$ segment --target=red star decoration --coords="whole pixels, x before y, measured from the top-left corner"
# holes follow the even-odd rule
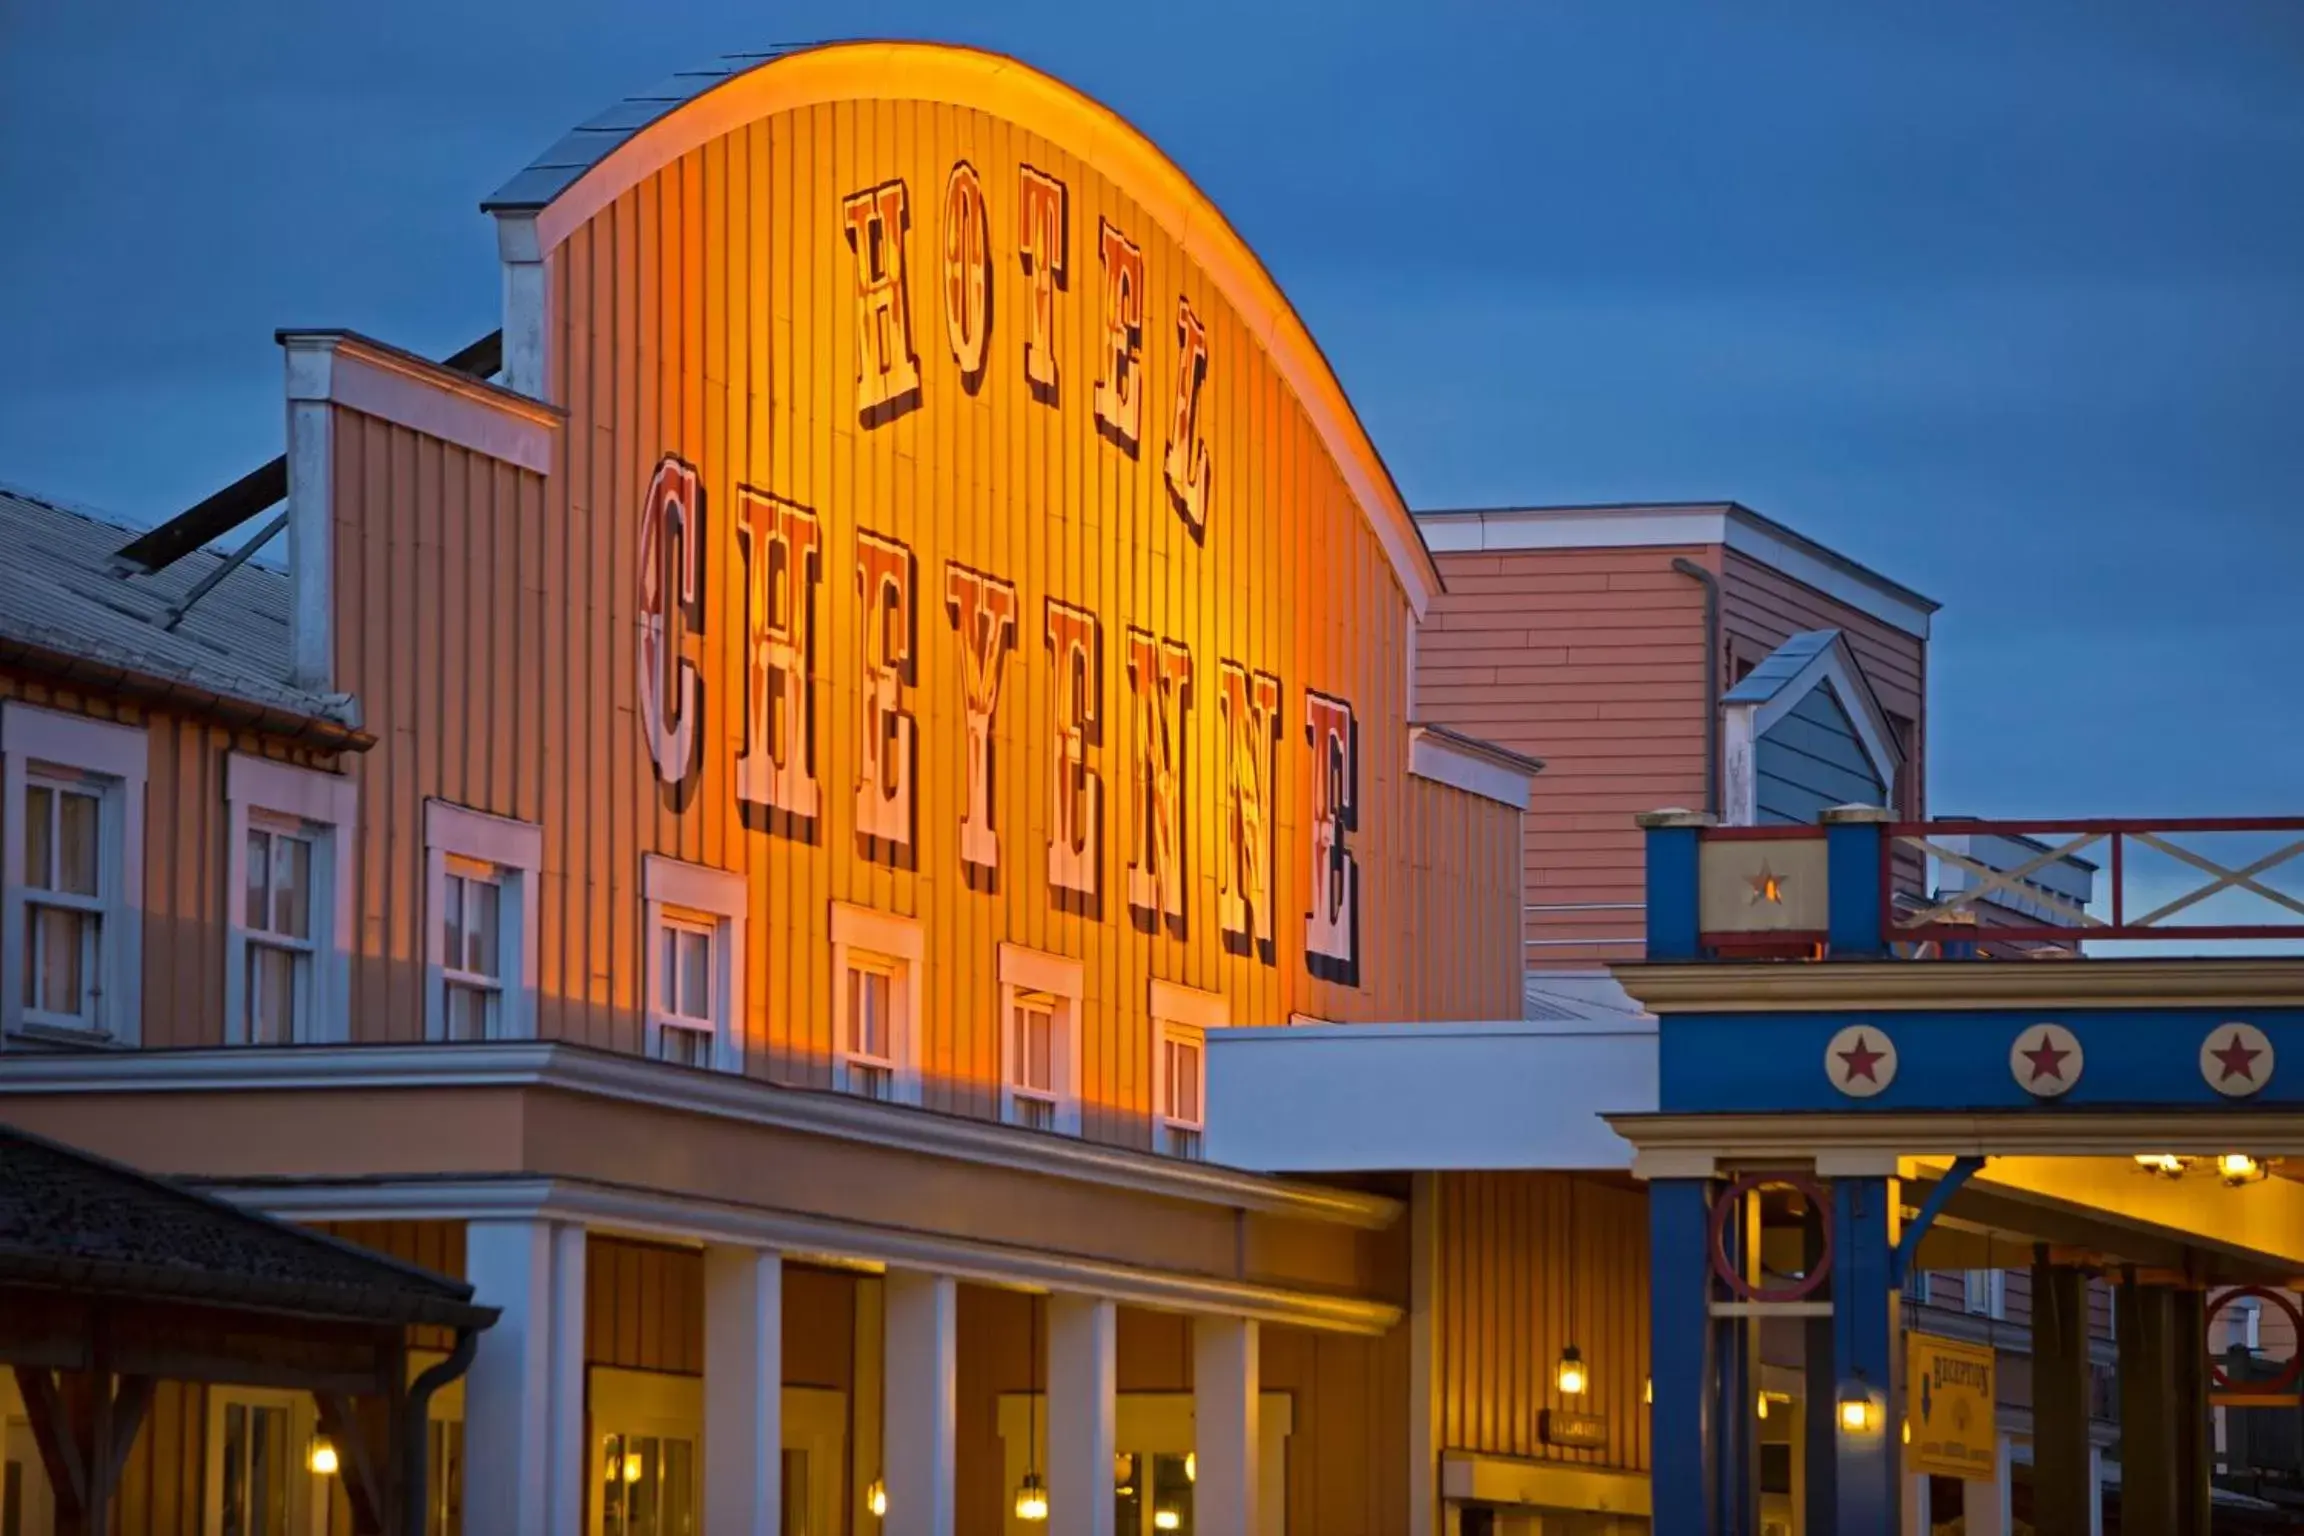
[[[2254,1080],[2253,1061],[2263,1052],[2246,1047],[2236,1031],[2226,1046],[2209,1052],[2222,1064],[2223,1069],[2219,1081],[2226,1081],[2236,1076],[2248,1081]]]
[[[1874,1070],[1877,1063],[1885,1059],[1886,1052],[1873,1050],[1868,1047],[1866,1036],[1860,1034],[1852,1049],[1837,1053],[1846,1066],[1846,1077],[1850,1081],[1860,1078],[1874,1082],[1879,1081]]]
[[[2043,1032],[2038,1045],[2020,1053],[2033,1064],[2029,1081],[2038,1081],[2045,1076],[2062,1082],[2061,1061],[2073,1053],[2055,1048],[2053,1035]]]

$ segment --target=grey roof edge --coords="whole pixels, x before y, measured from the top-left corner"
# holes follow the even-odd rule
[[[517,391],[490,379],[450,368],[443,362],[354,329],[342,327],[279,327],[274,332],[275,343],[284,346],[293,341],[328,341],[351,344],[460,393],[476,393],[522,413],[564,423],[570,412],[565,406]]]
[[[468,1283],[303,1226],[259,1213],[178,1180],[158,1176],[12,1124],[0,1122],[0,1143],[16,1142],[204,1211],[218,1222],[259,1230],[274,1238],[325,1249],[379,1272],[379,1281],[394,1281],[404,1288],[411,1321],[486,1328],[500,1310],[473,1303],[474,1288]],[[300,1298],[309,1306],[375,1292],[370,1289],[309,1281],[282,1281],[268,1287],[293,1310],[307,1310],[292,1303]],[[76,1274],[80,1283],[89,1282],[100,1271],[124,1278],[132,1272],[150,1273],[146,1265],[62,1256],[52,1266],[60,1281]],[[223,1278],[171,1272],[179,1292],[203,1291],[215,1299],[234,1299],[259,1309],[272,1310]],[[26,1262],[20,1249],[14,1262]]]
[[[1497,743],[1436,722],[1411,720],[1408,728],[1440,739],[1450,745],[1502,768],[1533,778],[1545,769],[1543,761]]]
[[[1416,520],[1462,518],[1523,514],[1584,514],[1717,511],[1800,548],[1806,554],[1933,614],[1942,610],[1942,603],[1824,544],[1733,499],[1708,499],[1635,501],[1591,503],[1505,505],[1419,509],[1414,512]]]

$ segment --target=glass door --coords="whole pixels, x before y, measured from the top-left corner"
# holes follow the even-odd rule
[[[611,1432],[601,1437],[601,1536],[697,1536],[697,1442],[691,1438],[671,1435]]]

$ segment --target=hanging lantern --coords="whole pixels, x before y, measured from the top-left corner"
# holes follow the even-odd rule
[[[1161,1531],[1175,1531],[1181,1528],[1181,1517],[1178,1511],[1170,1508],[1155,1509],[1153,1520],[1155,1529]]]
[[[331,1440],[324,1436],[316,1436],[309,1447],[307,1461],[309,1471],[318,1476],[333,1476],[338,1473],[340,1465],[339,1455]]]
[[[1013,1511],[1018,1520],[1033,1523],[1046,1521],[1048,1514],[1048,1501],[1044,1485],[1037,1472],[1027,1472],[1017,1487]]]
[[[1839,1421],[1842,1429],[1852,1433],[1866,1432],[1873,1427],[1874,1409],[1869,1397],[1852,1395],[1843,1398],[1838,1405]]]
[[[1584,1394],[1588,1385],[1587,1371],[1579,1349],[1572,1344],[1563,1350],[1557,1366],[1556,1381],[1559,1391],[1565,1395],[1574,1396]]]
[[[869,1511],[874,1517],[885,1517],[888,1505],[887,1493],[883,1479],[877,1476],[869,1483],[866,1495],[866,1504]]]

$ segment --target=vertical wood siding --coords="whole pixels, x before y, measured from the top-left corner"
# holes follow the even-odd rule
[[[340,766],[336,757],[297,749],[257,734],[0,672],[0,698],[142,729],[149,749],[145,826],[143,914],[142,1043],[151,1049],[220,1044],[225,1040],[224,1000],[227,939],[228,809],[225,798],[227,758],[233,751],[330,770]]]
[[[1439,1437],[1444,1448],[1645,1471],[1650,1465],[1648,1418],[1641,1396],[1649,1372],[1646,1193],[1617,1183],[1540,1173],[1441,1174],[1436,1282],[1435,1363],[1440,1376]],[[1563,1449],[1542,1442],[1540,1415],[1547,1408],[1600,1415],[1609,1425],[1605,1450]],[[1572,1342],[1581,1350],[1591,1380],[1586,1393],[1571,1401],[1558,1392],[1555,1371],[1562,1350]]]
[[[1639,958],[1645,871],[1636,814],[1668,805],[1704,804],[1705,652],[1701,586],[1671,568],[1674,557],[1711,561],[1713,551],[1681,548],[1446,553],[1436,557],[1448,586],[1417,637],[1417,712],[1544,760],[1525,825],[1524,868],[1529,963],[1586,965]]]
[[[1828,686],[1813,689],[1759,739],[1756,751],[1756,819],[1763,824],[1816,825],[1823,810],[1846,804],[1880,804],[1887,789],[1865,755],[1842,703]]]
[[[832,1047],[829,905],[838,900],[923,920],[921,1065],[929,1107],[986,1116],[998,1110],[997,947],[1013,942],[1082,960],[1085,1133],[1141,1144],[1151,1097],[1147,984],[1155,977],[1226,993],[1235,1022],[1497,1016],[1517,1008],[1516,956],[1491,946],[1513,899],[1511,811],[1406,775],[1404,654],[1411,614],[1384,555],[1304,413],[1241,319],[1163,231],[1067,148],[983,113],[940,103],[871,102],[820,106],[742,127],[663,168],[598,213],[550,257],[553,395],[570,410],[557,471],[544,481],[346,410],[337,415],[339,669],[383,739],[361,765],[363,825],[355,1029],[361,1039],[415,1039],[423,1028],[422,800],[432,795],[543,825],[539,1025],[544,1035],[627,1052],[642,1048],[641,867],[651,853],[744,873],[748,884],[746,1070],[796,1085],[828,1085]],[[813,508],[822,526],[812,716],[822,811],[812,841],[753,828],[740,816],[733,771],[743,740],[745,579],[733,528],[739,484]],[[637,666],[639,509],[653,466],[668,453],[695,464],[704,486],[704,624],[687,649],[703,680],[701,769],[680,804],[659,786],[642,737]],[[918,723],[915,867],[864,857],[854,836],[863,668],[855,553],[865,530],[905,542],[915,555],[916,669],[901,704]],[[1183,720],[1185,933],[1141,933],[1126,909],[1136,742],[1123,646],[1131,625],[1188,645],[1197,671]],[[1282,679],[1273,851],[1276,964],[1226,952],[1217,931],[1224,782],[1217,669],[1228,659]],[[1049,599],[1086,606],[1100,619],[1102,916],[1059,910],[1046,877],[1056,684],[1042,630]],[[1360,981],[1317,978],[1304,963],[1313,761],[1303,722],[1307,688],[1349,699],[1359,726]],[[840,200],[897,176],[907,184],[909,319],[923,402],[881,426],[858,423],[855,273]],[[997,888],[965,880],[956,842],[967,788],[960,648],[943,600],[948,562],[1016,584],[1017,629],[993,726]],[[994,327],[981,388],[967,393],[945,342],[939,272],[943,181],[961,158],[979,169],[991,210]],[[1103,366],[1102,218],[1140,245],[1146,258],[1143,446],[1133,459],[1099,433],[1089,402]],[[1018,167],[1027,163],[1068,184],[1068,285],[1056,295],[1057,406],[1031,400],[1020,369],[1027,292],[1015,245]],[[1206,321],[1212,360],[1200,412],[1215,474],[1204,543],[1171,509],[1162,474],[1179,295]]]

